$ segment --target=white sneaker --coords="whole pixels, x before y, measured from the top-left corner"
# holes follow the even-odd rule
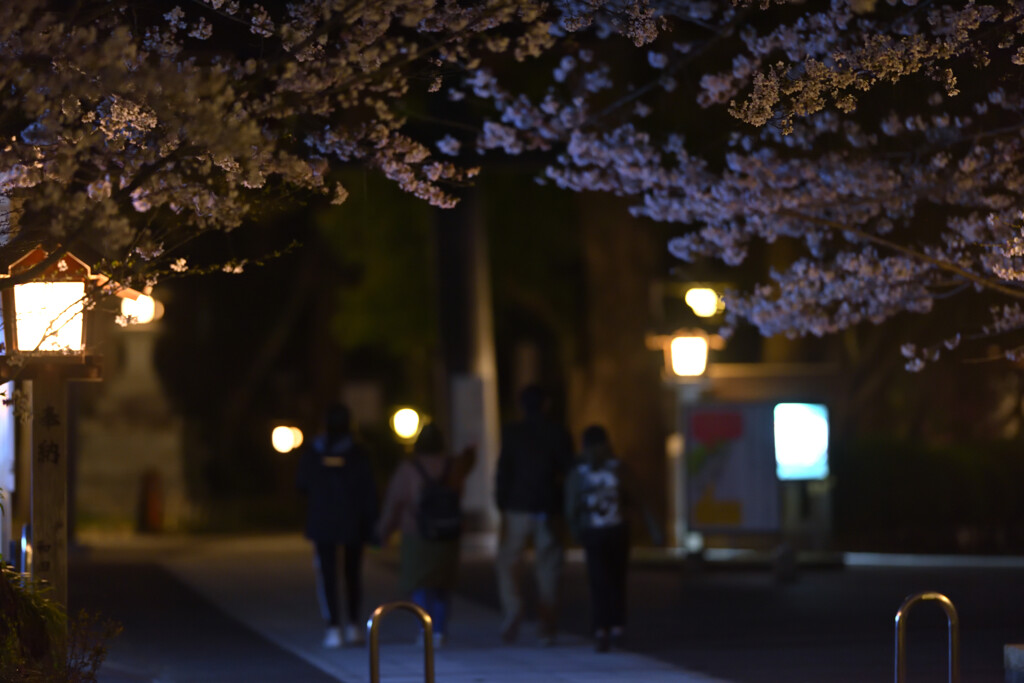
[[[365,636],[362,630],[354,624],[348,624],[345,628],[345,643],[352,645],[359,645],[365,643]]]
[[[324,648],[337,648],[343,644],[341,629],[337,626],[332,626],[327,629],[323,643]]]

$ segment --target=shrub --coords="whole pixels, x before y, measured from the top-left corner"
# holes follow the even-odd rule
[[[82,610],[74,619],[68,619],[64,610],[47,596],[49,591],[32,580],[29,576],[17,572],[0,561],[0,683],[96,683],[99,668],[107,653],[106,642],[121,631],[118,624]]]

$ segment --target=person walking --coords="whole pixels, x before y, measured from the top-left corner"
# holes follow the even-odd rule
[[[562,561],[562,547],[554,522],[561,515],[564,478],[572,459],[572,441],[567,431],[545,415],[546,397],[540,386],[530,385],[520,392],[521,420],[507,425],[503,430],[496,475],[496,502],[501,515],[501,529],[496,561],[496,569],[502,613],[501,638],[507,643],[515,642],[523,615],[519,571],[522,556],[528,544],[532,544],[534,551],[534,570],[538,591],[539,632],[541,645],[553,644],[557,629],[557,590]]]
[[[605,429],[597,424],[585,429],[582,435],[582,454],[569,475],[566,486],[566,515],[572,535],[584,548],[591,604],[593,632],[597,652],[608,652],[612,644],[621,645],[625,635],[626,611],[626,585],[630,546],[627,512],[631,506],[640,506],[653,541],[659,546],[662,542],[661,533],[649,509],[638,494],[637,487],[623,462],[615,457]]]
[[[457,577],[461,526],[460,500],[465,481],[475,461],[475,448],[471,447],[456,457],[448,456],[441,431],[434,423],[427,423],[422,429],[414,445],[412,457],[399,465],[388,485],[378,526],[379,537],[385,543],[395,531],[401,531],[399,573],[399,590],[429,614],[433,625],[433,643],[435,647],[443,646],[447,639],[451,600]]]
[[[302,454],[297,479],[299,489],[307,497],[307,512],[305,536],[313,542],[315,553],[314,560],[320,604],[327,623],[324,647],[335,648],[345,644],[362,644],[365,640],[362,609],[362,561],[364,543],[375,543],[374,528],[377,518],[377,495],[368,456],[352,436],[349,409],[339,402],[328,407],[324,432],[316,436]],[[337,550],[339,545],[343,547],[347,618],[343,635],[338,593]]]

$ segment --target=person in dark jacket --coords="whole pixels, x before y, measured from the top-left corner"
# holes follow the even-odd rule
[[[364,642],[362,606],[362,557],[364,544],[375,541],[375,527],[377,516],[377,495],[368,457],[360,445],[355,442],[351,433],[349,409],[341,403],[334,403],[328,408],[325,431],[314,438],[302,455],[298,475],[298,488],[307,496],[307,518],[305,534],[314,544],[319,597],[328,626],[324,641],[324,647],[339,647],[345,642],[356,645]],[[343,639],[338,597],[337,548],[340,544],[344,550],[344,572],[346,592],[347,621]]]
[[[520,405],[524,415],[522,420],[506,425],[503,431],[496,476],[496,502],[503,518],[496,562],[498,584],[503,616],[501,636],[505,642],[515,642],[523,615],[518,573],[518,566],[526,546],[532,542],[534,553],[534,568],[538,589],[541,644],[553,644],[557,623],[557,587],[562,561],[562,548],[552,518],[561,515],[564,478],[572,457],[572,439],[563,427],[545,416],[546,396],[540,387],[531,384],[520,393]]]

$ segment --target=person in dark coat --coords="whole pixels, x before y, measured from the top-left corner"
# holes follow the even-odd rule
[[[305,534],[314,544],[319,597],[328,626],[324,641],[324,647],[340,647],[344,642],[359,644],[364,642],[362,606],[362,559],[364,543],[375,542],[375,528],[378,506],[375,484],[367,455],[351,434],[349,409],[341,403],[334,403],[328,409],[325,431],[314,438],[302,455],[298,475],[298,488],[307,496],[307,517]],[[337,547],[343,545],[347,616],[343,639],[338,596]]]
[[[503,615],[501,635],[505,642],[515,642],[523,613],[518,573],[521,558],[527,546],[532,544],[534,551],[534,570],[537,586],[541,644],[550,645],[555,640],[557,589],[563,554],[554,519],[561,516],[564,478],[572,459],[572,442],[568,432],[561,425],[545,416],[546,395],[538,385],[524,388],[519,397],[524,419],[504,426],[496,475],[496,503],[502,517],[496,564],[499,593]]]

